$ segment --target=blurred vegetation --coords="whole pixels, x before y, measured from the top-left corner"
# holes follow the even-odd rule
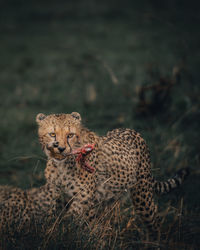
[[[179,168],[189,166],[192,173],[182,188],[159,200],[161,210],[168,204],[169,209],[180,210],[180,201],[184,200],[181,212],[185,222],[177,227],[183,232],[187,232],[189,239],[184,235],[179,234],[169,249],[195,249],[200,243],[198,238],[200,211],[199,174],[200,125],[199,72],[200,58],[199,7],[193,3],[186,1],[113,1],[78,0],[74,1],[44,1],[6,0],[0,2],[0,89],[1,101],[0,110],[2,119],[0,125],[0,183],[27,188],[34,186],[39,186],[44,183],[43,172],[46,160],[38,142],[35,117],[38,112],[51,113],[70,113],[74,111],[81,113],[86,126],[100,134],[117,127],[126,127],[133,128],[140,132],[148,143],[151,152],[153,172],[156,177],[161,179],[171,175]],[[167,94],[167,98],[162,98],[156,103],[154,90],[145,93],[146,101],[154,104],[154,112],[147,108],[147,113],[139,110],[141,87],[160,84],[168,84],[173,78],[175,70],[179,78]],[[109,245],[116,249],[120,248],[120,244],[129,249],[137,249],[134,240],[126,246],[114,238]],[[58,242],[54,249],[62,249],[65,245]],[[81,243],[77,241],[71,248],[81,248]],[[74,242],[77,235],[71,234]],[[64,239],[70,239],[69,235]]]

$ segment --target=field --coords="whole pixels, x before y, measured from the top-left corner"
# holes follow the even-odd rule
[[[184,185],[174,192],[159,199],[159,206],[164,215],[162,249],[197,249],[200,244],[200,191],[200,167],[200,97],[199,71],[200,59],[199,7],[186,1],[166,1],[161,4],[159,1],[80,1],[10,1],[0,3],[0,91],[1,101],[0,110],[2,119],[0,125],[0,184],[17,186],[23,188],[38,187],[44,183],[43,171],[45,167],[46,159],[40,147],[37,136],[37,128],[35,120],[37,113],[70,113],[74,111],[81,113],[84,125],[102,135],[113,128],[122,127],[133,128],[141,133],[147,142],[151,153],[153,174],[159,179],[164,179],[172,175],[180,168],[189,166],[191,173]],[[130,226],[131,205],[128,201],[121,206],[117,202],[112,211],[116,226],[110,231],[107,249],[144,249],[141,233],[136,224]],[[101,236],[89,243],[85,235],[72,223],[61,236],[50,238],[45,246],[43,240],[34,243],[34,237],[29,238],[29,246],[19,241],[10,247],[18,249],[32,249],[40,248],[57,249],[90,249],[99,248]],[[147,247],[158,247],[149,243]]]

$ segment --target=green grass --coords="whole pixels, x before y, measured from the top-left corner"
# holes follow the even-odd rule
[[[183,186],[177,191],[159,201],[160,206],[165,207],[168,200],[172,200],[172,206],[178,209],[180,198],[184,199],[183,205],[189,216],[195,214],[198,218],[200,201],[199,188],[199,152],[200,144],[199,93],[200,89],[199,80],[200,51],[199,46],[199,20],[197,8],[184,1],[165,2],[160,6],[148,1],[124,1],[91,1],[60,1],[56,3],[43,1],[20,1],[16,4],[12,1],[2,3],[0,25],[1,40],[0,53],[0,91],[1,101],[0,110],[1,114],[0,133],[0,183],[27,188],[40,185],[44,182],[43,173],[45,165],[45,157],[41,150],[37,137],[37,130],[35,119],[36,113],[70,113],[74,111],[80,112],[86,126],[100,134],[116,127],[128,127],[133,128],[140,132],[146,140],[151,151],[153,171],[154,175],[161,179],[171,175],[179,168],[189,166],[191,170],[191,175]],[[141,116],[137,115],[138,96],[137,91],[138,86],[151,84],[157,82],[160,77],[171,77],[174,66],[181,68],[181,82],[172,88],[170,96],[171,100],[165,109],[155,115]],[[195,232],[199,230],[193,219],[191,228],[197,228]],[[182,237],[180,241],[187,245]],[[135,248],[133,242],[129,247]],[[121,243],[117,241],[118,247]],[[198,240],[196,236],[194,242]]]

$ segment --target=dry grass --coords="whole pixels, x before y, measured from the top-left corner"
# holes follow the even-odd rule
[[[164,249],[197,249],[200,243],[199,236],[200,231],[199,228],[200,216],[197,214],[190,215],[184,207],[184,202],[182,198],[179,203],[178,207],[173,207],[168,203],[165,210],[160,214],[162,219],[161,228],[161,238],[159,242],[151,240],[145,227],[141,223],[137,217],[132,206],[127,199],[126,202],[115,201],[111,206],[107,207],[102,215],[95,219],[94,226],[91,228],[88,227],[86,222],[77,217],[75,220],[69,219],[62,219],[62,214],[48,225],[44,223],[42,227],[38,228],[36,224],[31,228],[29,232],[18,233],[1,237],[1,249],[97,249],[136,249],[140,250],[145,249],[155,249],[159,248]]]

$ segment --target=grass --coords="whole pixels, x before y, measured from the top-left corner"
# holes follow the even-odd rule
[[[168,208],[170,212],[164,224],[169,231],[164,231],[168,238],[168,242],[164,244],[163,248],[178,249],[196,249],[198,244],[200,202],[199,191],[199,135],[199,89],[199,27],[198,8],[194,4],[189,5],[186,1],[170,1],[160,5],[153,2],[141,1],[127,1],[123,2],[119,1],[60,1],[56,2],[36,1],[20,1],[16,4],[14,0],[1,3],[0,33],[1,31],[0,62],[1,73],[0,78],[1,111],[0,138],[0,183],[26,188],[34,186],[40,186],[44,182],[43,171],[45,167],[45,157],[40,148],[37,137],[37,129],[35,121],[36,114],[40,112],[48,113],[68,113],[74,111],[80,112],[86,126],[100,134],[117,127],[128,127],[133,128],[140,132],[148,143],[151,152],[153,172],[156,177],[161,179],[171,175],[181,167],[189,166],[192,173],[182,188],[159,200],[160,210]],[[165,105],[164,109],[154,115],[150,113],[145,116],[138,114],[137,107],[139,99],[137,90],[140,86],[154,84],[161,78],[170,78],[175,67],[180,69],[181,81],[171,89],[169,102]],[[109,248],[114,249],[135,249],[144,247],[138,241],[141,237],[136,224],[125,230],[126,224],[130,219],[130,213],[124,213],[130,204],[119,210],[113,211],[116,215],[120,214],[118,224],[109,235]],[[55,249],[70,248],[69,241],[74,242],[71,248],[80,248],[88,244],[79,234],[74,233],[73,229],[66,228],[67,234],[61,234],[60,241],[52,240],[50,246]],[[182,217],[178,214],[183,200],[181,211]]]

